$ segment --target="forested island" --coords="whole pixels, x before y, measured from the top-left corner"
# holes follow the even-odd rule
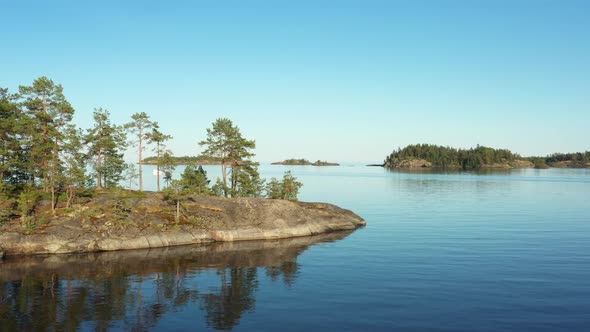
[[[220,165],[221,161],[220,158],[213,157],[209,156],[200,155],[198,156],[169,156],[169,160],[167,162],[174,165]],[[154,156],[143,159],[143,164],[148,165],[158,165],[158,157]]]
[[[467,149],[462,149],[426,144],[407,145],[404,149],[399,148],[386,157],[383,166],[389,168],[432,168],[480,169],[491,168],[505,169],[514,168],[538,168],[559,167],[582,168],[590,167],[590,151],[564,154],[560,153],[553,154],[546,157],[523,157],[506,149],[496,149],[479,145],[475,148]]]
[[[206,131],[206,138],[198,143],[205,149],[203,156],[191,161],[179,178],[173,178],[173,172],[181,158],[175,160],[165,144],[172,139],[146,112],[134,113],[126,124],[112,124],[109,111],[99,107],[94,110],[91,128],[78,128],[72,121],[75,110],[65,97],[62,86],[45,77],[39,77],[29,86],[20,86],[18,93],[10,93],[8,89],[0,88],[0,258],[6,254],[60,253],[143,248],[222,241],[269,239],[310,235],[331,231],[358,228],[366,223],[353,213],[328,204],[298,202],[297,196],[302,184],[288,171],[281,178],[261,179],[254,157],[255,141],[244,138],[239,129],[230,119],[218,118]],[[157,192],[143,192],[143,153],[147,146],[156,157],[146,159],[157,167]],[[203,168],[194,164],[204,160],[220,161],[221,175],[212,185]],[[137,151],[138,162],[126,164],[122,156],[129,146]]]
[[[272,165],[281,165],[302,166],[341,166],[337,163],[322,161],[318,160],[314,162],[310,162],[309,160],[303,159],[288,159],[283,161],[277,162],[273,162]]]

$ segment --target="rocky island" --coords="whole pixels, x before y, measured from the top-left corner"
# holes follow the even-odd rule
[[[7,255],[76,253],[151,248],[230,241],[275,239],[306,236],[342,230],[352,230],[365,224],[364,220],[352,212],[330,204],[298,202],[298,191],[303,185],[290,172],[266,182],[258,170],[259,163],[254,160],[255,140],[245,138],[237,125],[227,118],[217,118],[198,143],[204,150],[196,157],[174,157],[167,145],[173,137],[145,112],[133,113],[126,124],[112,123],[110,112],[100,107],[95,108],[90,128],[79,128],[72,122],[75,110],[65,97],[62,86],[43,76],[34,80],[30,86],[19,86],[19,93],[10,93],[8,89],[0,88],[0,133],[2,144],[0,151],[0,259]],[[144,164],[156,164],[156,184],[153,192],[144,191]],[[212,182],[201,165],[220,165],[222,175]],[[136,150],[137,163],[126,163],[124,157],[130,141]],[[155,156],[143,159],[143,152],[149,147]],[[179,176],[173,171],[180,164],[187,165]],[[318,161],[315,165],[331,165]],[[122,190],[123,183],[130,190]]]
[[[74,205],[67,209],[59,209],[57,215],[52,215],[47,202],[41,203],[36,214],[39,226],[31,231],[25,231],[17,221],[6,223],[0,227],[0,251],[7,255],[50,254],[92,252],[131,249],[141,249],[218,242],[278,239],[313,235],[343,230],[353,230],[366,224],[364,220],[352,212],[330,204],[297,202],[259,198],[237,198],[229,199],[211,196],[191,196],[184,200],[180,218],[175,218],[175,206],[164,199],[161,193],[126,191],[122,193],[103,193],[94,197],[86,203]]]
[[[523,157],[506,149],[496,149],[479,145],[475,148],[467,149],[462,149],[426,144],[407,145],[405,148],[396,150],[386,157],[383,166],[389,168],[403,168],[407,169],[426,168],[439,168],[472,170],[473,169],[502,169],[525,168],[547,168],[551,167],[562,168],[585,168],[590,167],[590,152],[562,154],[558,153],[543,157]]]
[[[272,165],[276,165],[307,166],[341,166],[337,163],[322,161],[318,160],[314,162],[310,162],[309,160],[303,159],[288,159],[283,161],[277,162],[273,162]]]
[[[219,158],[200,155],[196,156],[178,156],[180,157],[173,156],[169,156],[166,161],[173,165],[221,165],[222,163],[220,158]],[[156,156],[152,156],[143,159],[142,162],[145,165],[158,165],[158,159]]]

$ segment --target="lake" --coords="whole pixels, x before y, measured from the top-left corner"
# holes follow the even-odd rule
[[[478,172],[402,172],[357,165],[330,167],[261,165],[260,172],[265,177],[280,177],[285,170],[291,170],[303,184],[300,200],[329,202],[354,211],[367,220],[368,226],[353,232],[278,241],[259,241],[122,252],[9,259],[0,264],[0,330],[138,330],[175,331],[217,329],[244,331],[579,331],[590,329],[590,169],[517,170]],[[151,167],[145,167],[146,188],[154,188],[155,182]],[[207,166],[212,180],[219,174],[218,166]]]

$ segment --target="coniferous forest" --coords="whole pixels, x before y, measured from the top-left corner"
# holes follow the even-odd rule
[[[530,165],[538,168],[553,167],[587,167],[590,162],[590,151],[575,153],[557,153],[544,157],[523,157],[506,149],[496,149],[479,145],[475,148],[467,149],[462,149],[426,144],[407,145],[404,149],[399,148],[386,157],[384,164],[385,167],[396,167],[406,160],[419,159],[427,161],[434,167],[450,168],[475,169],[493,165],[504,165],[518,167],[525,164],[523,162],[530,162]]]
[[[204,159],[221,160],[222,177],[211,186],[204,169],[195,165],[188,165],[180,179],[173,179],[172,175],[177,163],[165,144],[174,137],[162,132],[157,122],[144,112],[134,113],[127,124],[112,124],[109,111],[100,107],[94,109],[92,125],[88,128],[79,128],[72,122],[75,110],[65,96],[63,87],[46,77],[40,77],[27,86],[19,86],[17,93],[0,87],[0,222],[18,217],[25,225],[41,201],[55,215],[57,209],[67,209],[82,199],[88,199],[101,192],[122,189],[122,183],[128,183],[130,190],[136,182],[140,193],[143,191],[143,155],[148,148],[154,153],[149,162],[157,168],[157,191],[164,189],[165,197],[179,205],[183,198],[192,195],[217,195],[225,197],[264,197],[296,200],[301,184],[288,173],[281,181],[274,179],[267,185],[258,172],[258,164],[252,160],[255,141],[244,138],[237,126],[228,119],[218,119],[207,131],[206,139],[198,143],[205,148]],[[137,163],[125,164],[124,155],[128,148],[137,152]]]

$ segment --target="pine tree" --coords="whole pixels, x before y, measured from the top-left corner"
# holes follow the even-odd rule
[[[65,188],[66,194],[66,207],[70,207],[81,189],[85,187],[88,180],[86,173],[86,163],[87,159],[83,149],[83,134],[81,130],[77,130],[73,125],[68,130],[63,151],[63,172],[60,178],[60,184]]]
[[[176,167],[176,162],[172,155],[172,152],[166,150],[163,154],[159,161],[160,169],[164,174],[164,180],[167,186],[169,186],[172,179],[173,173]]]
[[[19,91],[24,100],[21,105],[33,116],[33,127],[38,130],[32,131],[31,160],[42,182],[44,191],[51,193],[51,208],[54,213],[57,202],[57,188],[63,161],[60,157],[68,129],[75,110],[65,98],[62,86],[45,77],[41,77],[33,81],[32,86],[20,86]]]
[[[250,151],[255,148],[255,141],[243,138],[238,127],[233,125],[232,121],[226,118],[220,118],[213,123],[211,128],[207,128],[207,139],[198,143],[206,148],[203,154],[212,157],[217,158],[221,161],[223,185],[221,186],[216,183],[216,189],[222,189],[225,197],[231,194],[232,197],[246,195],[250,195],[258,189],[252,191],[250,186],[240,184],[246,184],[245,177],[250,177],[250,184],[253,186],[258,186],[260,180],[255,178],[257,175],[257,164],[251,162],[249,159],[255,155]],[[228,167],[231,169],[233,175],[230,184],[228,187]],[[250,190],[248,194],[242,190],[246,188],[246,191]]]
[[[160,179],[161,157],[164,151],[165,147],[164,142],[172,139],[172,135],[166,135],[159,131],[158,125],[155,123],[152,129],[152,132],[146,134],[147,140],[148,138],[148,143],[155,143],[156,147],[153,149],[156,154],[156,162],[157,184],[157,191],[160,192]]]
[[[125,167],[123,159],[123,154],[126,147],[126,134],[123,127],[112,124],[110,120],[110,114],[107,109],[95,108],[93,116],[94,122],[94,126],[88,130],[85,139],[88,144],[88,152],[93,162],[93,167],[96,173],[96,186],[98,190],[104,187],[110,187],[117,184],[122,177],[121,173]]]
[[[138,148],[139,166],[139,189],[142,193],[143,189],[143,156],[144,142],[147,138],[148,130],[152,128],[157,127],[157,123],[151,121],[148,115],[144,112],[139,113],[132,114],[132,121],[126,124],[125,126],[131,133],[137,137],[137,141],[132,142],[137,144]]]
[[[138,179],[138,173],[137,168],[134,163],[128,163],[125,170],[124,177],[125,180],[129,181],[129,190],[133,190],[133,183],[137,184],[136,180]]]

